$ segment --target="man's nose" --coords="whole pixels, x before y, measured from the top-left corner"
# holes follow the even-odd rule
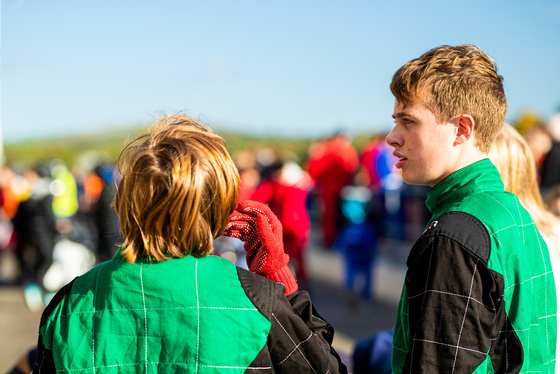
[[[394,127],[386,137],[386,140],[387,144],[393,147],[400,145],[400,138],[398,135],[398,134]]]

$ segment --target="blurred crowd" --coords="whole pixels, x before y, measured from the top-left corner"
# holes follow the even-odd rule
[[[385,141],[385,134],[375,134],[358,149],[347,132],[339,131],[310,144],[306,160],[299,159],[295,154],[279,149],[251,146],[233,155],[241,177],[240,200],[253,200],[267,203],[282,223],[285,251],[290,255],[290,266],[301,287],[305,288],[309,281],[308,266],[305,262],[305,251],[311,244],[311,227],[316,227],[317,236],[314,245],[340,253],[345,261],[344,285],[351,303],[372,298],[372,273],[380,240],[412,240],[420,234],[430,217],[424,203],[429,187],[404,184],[395,165],[395,157]],[[19,284],[25,286],[27,300],[30,308],[39,310],[60,287],[96,264],[111,259],[121,243],[116,215],[111,204],[119,178],[112,163],[99,162],[89,169],[66,164],[59,160],[50,160],[28,168],[3,167],[0,176],[0,283]],[[516,127],[531,149],[536,165],[540,190],[547,209],[555,215],[560,215],[560,112],[544,123],[537,121],[521,122]],[[215,242],[216,253],[241,266],[246,267],[242,243],[232,238],[221,237]],[[16,259],[17,269],[7,269],[3,260],[9,254]]]
[[[25,294],[28,305],[32,310],[40,310],[60,287],[98,263],[110,259],[118,247],[119,235],[117,218],[111,204],[115,190],[116,182],[113,165],[106,163],[98,163],[91,171],[76,167],[70,169],[63,161],[54,159],[31,167],[20,168],[4,166],[0,175],[1,184],[0,191],[0,266],[0,282],[25,285]],[[8,269],[7,255],[12,255],[16,265]]]

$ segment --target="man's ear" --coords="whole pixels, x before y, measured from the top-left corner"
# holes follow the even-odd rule
[[[456,138],[453,145],[459,145],[464,144],[470,140],[474,138],[474,127],[475,121],[473,117],[467,114],[462,114],[455,118],[454,124],[457,126],[456,134]]]

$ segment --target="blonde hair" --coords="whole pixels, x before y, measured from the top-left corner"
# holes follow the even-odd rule
[[[488,152],[495,137],[506,120],[507,104],[503,86],[503,77],[498,75],[496,63],[486,54],[475,46],[467,44],[454,47],[445,45],[434,48],[415,59],[407,63],[394,74],[390,88],[397,101],[406,107],[414,100],[420,100],[429,106],[433,111],[439,124],[448,122],[460,114],[469,114],[475,119],[475,144],[482,152]]]
[[[157,121],[147,133],[130,142],[119,155],[117,166],[122,177],[115,196],[115,208],[121,224],[121,230],[125,240],[122,253],[128,262],[134,262],[139,257],[159,261],[191,255],[202,258],[213,251],[213,240],[222,234],[236,205],[240,181],[237,169],[227,151],[225,141],[200,122],[185,116],[170,116]]]
[[[526,142],[516,129],[506,123],[503,128],[498,134],[489,154],[491,160],[500,173],[506,190],[516,195],[521,203],[530,214],[535,222],[539,230],[544,236],[554,239],[556,243],[560,244],[560,237],[554,228],[556,225],[560,224],[560,220],[548,211],[545,206],[538,185],[536,164],[530,148]]]

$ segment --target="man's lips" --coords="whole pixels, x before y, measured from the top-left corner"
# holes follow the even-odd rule
[[[395,165],[397,168],[401,168],[406,162],[407,160],[408,159],[399,153],[395,151],[393,154],[398,160],[396,161]]]

